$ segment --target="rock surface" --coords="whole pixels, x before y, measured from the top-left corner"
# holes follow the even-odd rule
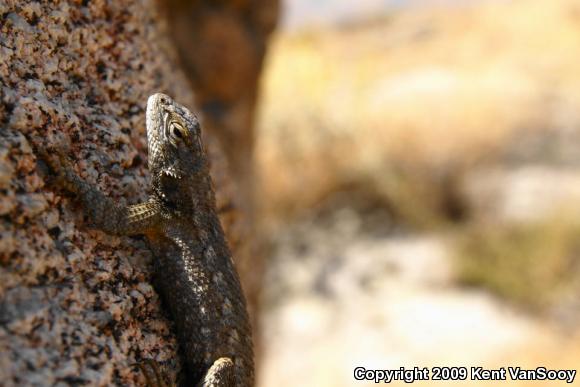
[[[143,383],[143,376],[132,364],[148,357],[160,361],[171,378],[175,377],[180,367],[170,323],[150,282],[150,254],[143,239],[110,237],[87,226],[73,201],[48,187],[29,141],[32,137],[50,143],[64,140],[70,143],[70,156],[80,175],[120,202],[134,203],[146,199],[148,178],[146,158],[145,108],[147,97],[154,92],[165,92],[187,106],[195,107],[193,96],[169,42],[164,19],[153,1],[62,1],[44,2],[8,0],[0,4],[0,351],[0,379],[5,386],[47,385],[131,385]],[[221,156],[214,132],[205,131],[212,161],[212,168],[220,205],[232,203],[235,186],[227,174],[227,159]],[[235,242],[240,229],[239,217],[225,213],[226,234]]]

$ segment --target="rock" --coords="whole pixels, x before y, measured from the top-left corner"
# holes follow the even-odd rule
[[[161,361],[170,378],[175,379],[180,367],[171,325],[156,294],[149,285],[151,255],[141,238],[114,238],[92,229],[85,224],[76,204],[68,197],[45,186],[46,176],[29,143],[30,139],[53,143],[68,143],[70,157],[79,174],[116,200],[133,203],[145,200],[148,180],[145,123],[146,97],[155,92],[163,92],[195,110],[194,97],[182,72],[168,36],[165,19],[153,0],[116,2],[94,1],[57,1],[45,2],[8,0],[0,4],[0,184],[0,377],[4,386],[31,385],[142,385],[145,378],[132,364],[146,358]],[[212,162],[212,170],[220,204],[232,202],[236,190],[213,128],[209,127],[204,133]],[[227,213],[223,218],[229,239],[236,242],[247,225],[238,217]],[[240,255],[234,243],[234,256]]]

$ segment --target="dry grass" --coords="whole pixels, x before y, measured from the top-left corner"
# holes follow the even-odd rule
[[[514,133],[542,130],[557,130],[580,122],[580,73],[576,70],[580,59],[580,6],[575,0],[522,0],[484,3],[471,8],[422,10],[397,14],[369,27],[315,31],[276,38],[267,64],[259,122],[257,160],[262,181],[261,190],[266,213],[273,219],[286,218],[293,213],[306,210],[345,185],[362,184],[379,194],[413,224],[440,224],[433,219],[445,216],[448,189],[439,185],[458,179],[479,161],[492,159]]]
[[[457,262],[460,277],[465,284],[484,286],[504,298],[537,310],[545,310],[558,304],[563,299],[572,297],[580,291],[580,239],[580,222],[562,213],[560,216],[530,224],[494,225],[476,226],[462,234],[458,250]]]

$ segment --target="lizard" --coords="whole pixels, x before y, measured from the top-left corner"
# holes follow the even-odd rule
[[[109,234],[121,236],[145,234],[154,256],[154,284],[168,308],[175,324],[180,350],[184,354],[188,380],[195,381],[195,386],[216,387],[248,387],[254,384],[254,371],[251,329],[245,299],[228,244],[217,214],[215,196],[206,152],[202,140],[200,123],[196,116],[165,94],[157,93],[147,98],[146,125],[148,144],[148,166],[151,178],[151,191],[148,200],[140,204],[120,206],[98,189],[78,176],[62,147],[50,152],[45,149],[38,152],[51,171],[56,185],[76,196],[92,226]],[[155,385],[150,380],[146,373],[148,384]],[[163,385],[158,376],[157,385]]]

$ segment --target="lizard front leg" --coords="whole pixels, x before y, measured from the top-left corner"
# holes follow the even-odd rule
[[[94,186],[86,182],[75,173],[69,161],[59,148],[54,153],[50,153],[44,149],[38,149],[38,153],[48,165],[55,175],[57,184],[72,194],[77,195],[77,198],[81,203],[92,224],[97,228],[109,234],[116,235],[131,235],[142,234],[153,229],[160,223],[160,207],[154,200],[130,206],[120,206]]]
[[[157,227],[160,218],[159,205],[153,201],[127,206],[120,206],[95,187],[82,179],[75,173],[69,161],[59,148],[52,154],[43,149],[37,149],[37,153],[44,160],[55,175],[55,182],[67,191],[77,196],[90,220],[95,227],[109,234],[118,235],[129,235],[142,234]],[[156,362],[147,359],[145,362],[136,364],[144,374],[149,387],[168,387],[163,378]],[[154,370],[152,374],[147,366]]]

